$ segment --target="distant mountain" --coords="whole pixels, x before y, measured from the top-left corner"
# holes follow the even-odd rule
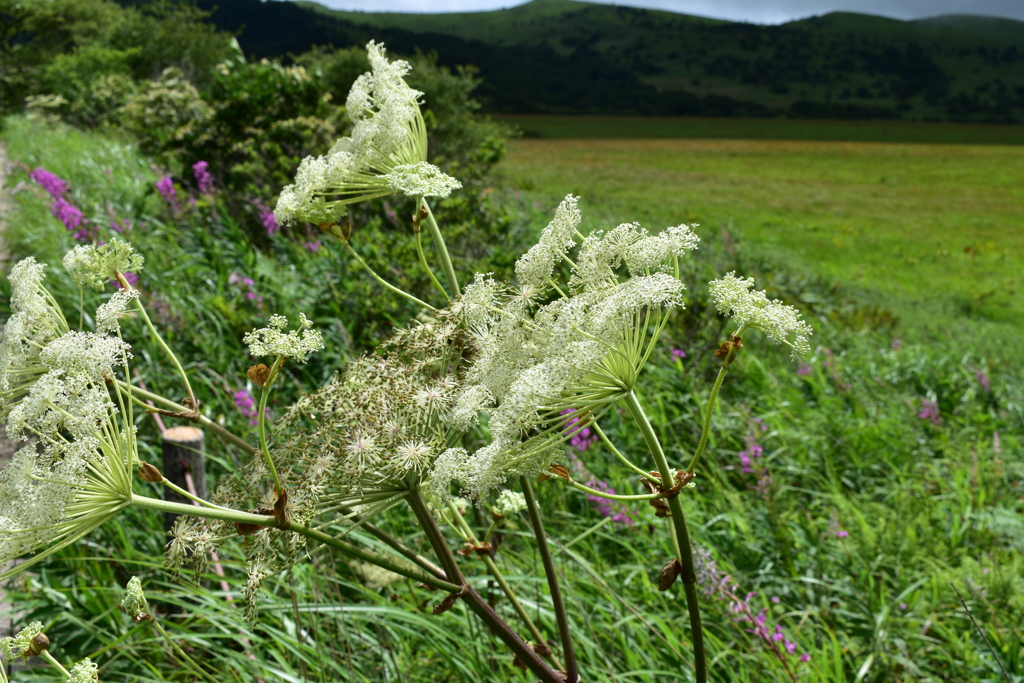
[[[563,0],[536,0],[507,10],[446,14],[367,13],[334,11],[312,2],[261,2],[257,0],[199,0],[216,11],[212,20],[225,29],[241,30],[240,41],[245,50],[261,57],[303,51],[314,44],[354,45],[375,37],[395,52],[436,51],[442,64],[476,64],[485,82],[480,92],[490,111],[508,113],[579,113],[736,116],[792,116],[812,118],[893,118],[939,120],[1016,121],[1024,116],[1024,21],[954,14],[912,22],[852,13],[835,13],[774,26],[727,22],[667,12]]]

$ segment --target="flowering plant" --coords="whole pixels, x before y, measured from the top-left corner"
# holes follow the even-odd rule
[[[686,463],[670,463],[639,397],[642,373],[673,311],[686,305],[680,265],[700,243],[692,225],[679,225],[653,234],[633,223],[583,235],[578,197],[566,196],[537,242],[517,261],[515,284],[478,273],[463,287],[427,198],[447,196],[461,185],[429,163],[419,94],[403,81],[409,64],[387,60],[382,45],[368,44],[371,70],[354,83],[347,106],[355,128],[323,157],[307,158],[277,203],[273,225],[309,221],[340,245],[387,293],[411,300],[423,313],[372,354],[351,361],[319,390],[300,399],[272,426],[266,404],[285,363],[303,363],[325,343],[307,316],[271,315],[267,326],[245,335],[252,355],[267,359],[249,368],[247,378],[260,392],[258,403],[244,391],[234,395],[238,406],[257,424],[256,445],[202,415],[184,365],[147,315],[145,300],[126,275],[144,264],[126,241],[80,245],[63,262],[77,285],[102,289],[113,281],[118,288],[90,319],[94,329],[73,330],[44,283],[45,267],[28,258],[11,270],[12,313],[0,345],[0,399],[13,437],[37,436],[0,476],[0,562],[28,555],[32,558],[0,574],[3,579],[74,543],[129,506],[179,515],[167,547],[167,567],[177,573],[188,563],[201,575],[217,547],[244,537],[248,576],[243,590],[248,618],[255,620],[262,581],[300,561],[309,547],[330,547],[367,576],[386,571],[443,593],[432,610],[441,615],[461,599],[533,674],[546,683],[581,680],[567,617],[534,486],[540,482],[602,502],[626,523],[629,504],[649,503],[666,522],[676,553],[660,570],[659,589],[666,591],[681,577],[691,628],[697,681],[707,677],[695,564],[681,495],[696,488],[697,468],[708,442],[714,401],[749,329],[760,329],[771,342],[790,345],[795,358],[806,351],[811,330],[796,310],[751,289],[754,281],[729,274],[709,285],[716,308],[733,319],[736,328],[715,354],[723,363],[706,405],[701,439]],[[216,432],[250,457],[208,501],[182,489],[140,459],[133,412],[149,401],[162,416],[193,421]],[[350,245],[360,234],[345,212],[350,204],[396,194],[414,199],[412,226],[420,264],[436,290],[433,303],[414,297],[372,269]],[[525,512],[543,568],[555,616],[558,648],[529,615],[495,562],[495,532]],[[137,385],[129,369],[132,356],[119,322],[136,315],[182,379],[187,397],[179,403]],[[599,440],[636,478],[638,493],[618,494],[601,481],[578,482],[580,455]],[[387,509],[407,506],[430,546],[430,559],[378,525]],[[648,447],[646,455],[624,454],[601,429],[602,418],[621,407]],[[502,588],[523,631],[497,612],[472,586],[473,557]],[[197,503],[193,506],[142,496],[135,487],[134,474]],[[149,613],[139,585],[130,584],[124,608],[135,616]],[[357,526],[374,538],[385,553],[363,547],[346,537]],[[438,268],[432,267],[421,242],[423,225],[433,244]],[[196,182],[213,192],[206,165],[195,164]],[[482,525],[466,512],[473,506],[491,513]],[[165,182],[159,191],[169,203],[176,199],[173,182]],[[453,552],[446,529],[464,546]],[[64,192],[52,178],[38,182]]]

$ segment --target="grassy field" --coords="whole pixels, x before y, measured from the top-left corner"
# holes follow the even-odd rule
[[[1024,148],[1010,146],[895,144],[805,141],[702,140],[521,140],[513,142],[502,168],[509,180],[545,209],[570,191],[583,197],[585,223],[589,228],[608,227],[622,221],[638,221],[654,230],[683,222],[698,222],[704,235],[725,229],[742,237],[745,250],[781,262],[787,267],[823,277],[896,311],[909,334],[927,331],[944,337],[968,334],[998,344],[1012,343],[1024,329],[1024,270]]]
[[[493,117],[519,129],[525,138],[580,139],[723,139],[926,143],[1015,145],[1024,143],[1024,126],[996,124],[928,123],[901,121],[863,121],[745,118],[541,115],[510,114]]]

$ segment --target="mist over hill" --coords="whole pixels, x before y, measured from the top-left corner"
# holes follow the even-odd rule
[[[299,53],[314,45],[355,46],[373,38],[385,42],[394,53],[436,52],[442,65],[475,65],[485,81],[478,93],[492,113],[532,113],[739,116],[791,116],[807,118],[950,120],[1014,122],[1024,118],[1024,21],[955,14],[910,22],[853,13],[837,13],[771,26],[721,21],[667,12],[563,0],[537,0],[506,10],[447,14],[380,14],[334,11],[312,2],[261,2],[257,0],[199,0],[219,27],[238,32],[244,51],[259,57]]]

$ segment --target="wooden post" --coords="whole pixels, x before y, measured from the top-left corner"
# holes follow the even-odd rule
[[[191,426],[176,426],[163,431],[162,451],[163,455],[163,476],[184,490],[190,490],[185,475],[190,474],[197,497],[205,499],[207,494],[205,475],[205,446],[204,433],[201,429]],[[189,500],[164,487],[164,500],[187,504],[193,503]],[[165,529],[169,531],[173,526],[177,516],[171,513],[165,513]]]

